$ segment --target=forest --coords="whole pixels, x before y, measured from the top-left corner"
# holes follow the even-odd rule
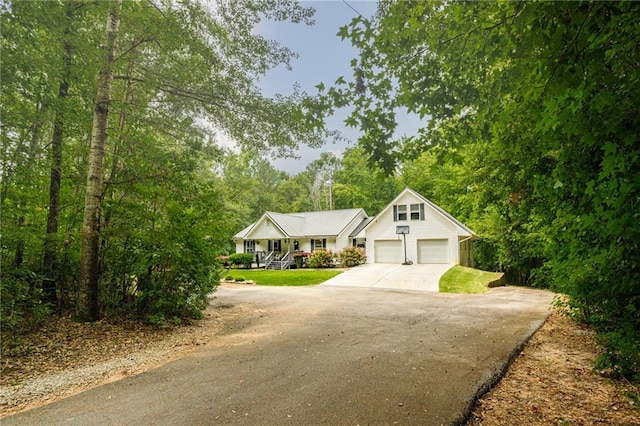
[[[256,82],[278,64],[288,66],[296,53],[252,31],[262,19],[313,24],[313,8],[294,2],[109,1],[5,2],[2,6],[2,47],[1,270],[2,330],[15,336],[37,328],[51,315],[70,315],[82,322],[102,318],[135,318],[159,325],[198,317],[221,276],[217,257],[233,251],[232,236],[267,210],[286,212],[362,207],[373,216],[402,189],[409,186],[453,214],[483,238],[475,245],[477,268],[505,272],[511,284],[548,288],[568,296],[566,310],[598,330],[604,350],[598,366],[618,376],[639,379],[640,370],[640,35],[638,2],[380,2],[374,19],[356,18],[337,33],[361,52],[353,61],[353,73],[310,94],[297,90],[286,96],[264,97]],[[339,157],[327,152],[296,176],[274,169],[266,153],[287,157],[299,146],[320,147],[341,135],[323,122],[338,107],[353,110],[345,125],[360,129],[363,136]],[[399,108],[421,116],[425,124],[416,137],[393,138]],[[236,141],[237,151],[222,147],[221,137]]]

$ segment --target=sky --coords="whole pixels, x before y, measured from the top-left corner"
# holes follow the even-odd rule
[[[301,85],[301,89],[312,95],[318,90],[314,87],[321,82],[327,87],[332,86],[338,77],[344,76],[348,82],[353,73],[350,63],[353,58],[357,57],[358,51],[350,45],[349,39],[342,41],[337,35],[339,28],[347,24],[357,15],[354,9],[366,18],[373,16],[376,10],[376,2],[368,0],[347,0],[347,4],[341,0],[301,1],[304,6],[316,8],[315,25],[293,24],[286,22],[265,22],[260,24],[258,32],[265,37],[274,40],[298,53],[299,57],[291,62],[292,70],[287,70],[284,66],[280,66],[269,72],[259,83],[265,95],[270,96],[276,93],[289,94],[295,82]],[[294,174],[303,171],[310,162],[319,158],[321,153],[329,151],[339,156],[345,148],[355,146],[359,133],[357,129],[347,128],[342,121],[347,117],[348,110],[341,110],[327,121],[329,128],[339,130],[348,141],[335,143],[329,142],[319,149],[313,149],[303,146],[298,150],[299,159],[277,159],[271,162],[278,169]],[[419,123],[417,118],[405,117],[399,121],[399,134],[414,134]]]

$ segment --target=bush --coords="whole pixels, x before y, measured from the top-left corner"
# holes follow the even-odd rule
[[[623,377],[631,381],[640,382],[640,340],[636,331],[628,327],[625,329],[604,333],[598,335],[598,343],[603,347],[604,351],[598,358],[595,365],[596,369],[604,372],[615,378]]]
[[[229,262],[233,265],[237,267],[241,266],[247,268],[251,268],[254,256],[252,253],[234,253],[229,256]]]
[[[347,247],[341,251],[338,256],[339,262],[342,267],[351,267],[356,266],[362,264],[366,262],[366,257],[364,252],[362,249],[355,247]]]
[[[335,255],[329,250],[322,249],[318,249],[313,252],[309,255],[308,262],[309,267],[314,268],[328,268],[334,266],[334,261]]]
[[[124,265],[123,270],[116,270],[103,274],[103,284],[114,286],[117,282],[105,282],[107,278],[116,279],[126,273],[126,278],[131,280],[131,304],[138,316],[148,322],[156,325],[175,324],[183,320],[198,319],[202,317],[202,312],[209,304],[208,297],[220,282],[221,270],[218,264],[214,260],[219,249],[216,240],[207,237],[205,226],[208,223],[202,215],[206,214],[205,210],[184,207],[180,204],[167,205],[167,221],[165,231],[156,234],[140,233],[139,238],[129,240],[126,246],[121,246],[121,255],[136,262],[131,265]],[[120,265],[112,263],[106,263],[115,267]],[[116,249],[114,240],[112,250]]]
[[[19,336],[39,328],[44,322],[51,311],[51,305],[41,303],[41,291],[38,284],[42,282],[42,277],[30,271],[26,268],[17,268],[8,272],[3,271],[0,281],[0,292],[1,296],[0,313],[2,320],[2,345],[10,347],[19,343]]]

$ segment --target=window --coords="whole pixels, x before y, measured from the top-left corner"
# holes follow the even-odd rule
[[[244,252],[247,253],[254,253],[255,251],[255,241],[253,240],[245,240],[244,243]]]
[[[326,249],[326,239],[312,239],[311,242],[311,251],[314,251],[318,249]]]
[[[420,204],[410,204],[409,211],[407,211],[407,205],[393,205],[393,218],[394,222],[412,220],[425,220],[425,212],[424,203]]]
[[[419,220],[421,219],[420,210],[420,204],[411,204],[410,207],[410,216],[411,220]]]
[[[405,205],[398,205],[397,212],[397,220],[400,221],[406,221],[407,219],[407,206]]]
[[[294,251],[298,251],[300,250],[299,246],[299,242],[298,240],[294,240],[294,244],[293,242],[294,247]]]

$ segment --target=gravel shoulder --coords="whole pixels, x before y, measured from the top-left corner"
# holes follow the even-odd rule
[[[167,330],[158,330],[133,323],[115,325],[104,322],[92,324],[76,324],[64,318],[55,320],[38,332],[26,337],[17,350],[3,352],[0,382],[0,418],[65,398],[96,386],[140,373],[204,348],[226,332],[228,325],[253,312],[251,307],[240,305],[229,306],[217,305],[217,309],[208,308],[203,319],[192,324]],[[554,311],[510,367],[503,379],[479,401],[469,420],[470,425],[539,424],[608,424],[623,425],[640,424],[640,411],[629,394],[638,395],[638,389],[628,384],[610,381],[593,372],[590,365],[597,354],[593,333]],[[260,310],[260,315],[275,315],[268,310]]]
[[[76,394],[93,387],[138,374],[184,356],[204,347],[224,331],[225,320],[222,314],[210,308],[205,311],[203,319],[190,324],[163,330],[137,323],[112,324],[106,321],[82,324],[76,323],[65,317],[53,319],[37,332],[24,337],[17,347],[3,350],[0,371],[0,418],[51,403]],[[238,307],[223,313],[228,316],[239,314],[242,308]]]

